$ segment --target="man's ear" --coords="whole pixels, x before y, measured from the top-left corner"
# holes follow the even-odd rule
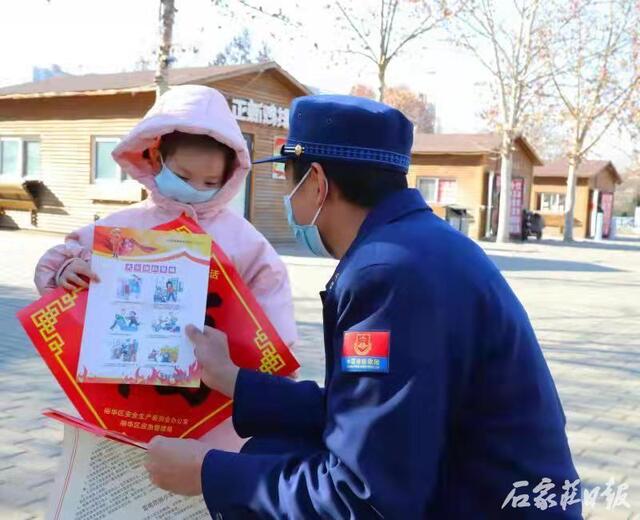
[[[318,205],[321,205],[328,197],[329,182],[325,172],[321,164],[315,162],[311,164],[312,171],[311,174],[314,180],[315,187],[316,193],[316,201]]]

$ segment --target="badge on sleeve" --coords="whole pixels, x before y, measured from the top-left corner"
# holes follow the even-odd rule
[[[349,372],[388,373],[389,369],[390,331],[349,331],[344,333],[342,353],[342,371]]]

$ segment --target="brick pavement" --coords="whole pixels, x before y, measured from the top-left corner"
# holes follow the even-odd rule
[[[587,518],[621,519],[640,518],[640,239],[622,239],[613,243],[565,246],[557,242],[497,245],[488,243],[483,246],[500,267],[529,312],[557,384],[568,420],[568,435],[579,472],[587,488],[605,487],[610,478],[615,479],[614,489],[621,483],[628,484],[627,499],[631,507],[607,510],[605,497],[584,512]],[[14,312],[37,297],[31,281],[34,264],[43,250],[59,241],[59,237],[21,232],[0,231],[3,254],[0,265],[0,380],[4,393],[0,406],[0,519],[35,519],[43,517],[47,494],[60,452],[62,428],[39,415],[42,409],[49,406],[70,410],[42,362],[36,356],[14,318]],[[323,371],[322,337],[320,306],[317,294],[332,272],[335,262],[294,256],[285,256],[292,277],[300,337],[298,354],[303,364],[301,376],[321,379]]]

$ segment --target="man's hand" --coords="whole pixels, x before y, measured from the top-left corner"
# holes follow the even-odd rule
[[[201,470],[203,461],[210,448],[202,442],[191,439],[181,439],[156,436],[150,441],[144,466],[148,471],[151,482],[162,489],[181,495],[194,496],[202,493],[201,476]]]
[[[205,326],[203,333],[191,324],[186,327],[186,335],[194,345],[196,357],[202,369],[201,378],[205,385],[233,399],[236,381],[239,369],[230,358],[228,342],[226,334],[213,328]]]

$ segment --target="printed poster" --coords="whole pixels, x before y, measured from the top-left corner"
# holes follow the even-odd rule
[[[63,451],[55,480],[51,488],[46,516],[46,520],[204,520],[211,518],[201,495],[190,497],[177,495],[161,489],[152,484],[144,467],[145,450],[95,435],[85,430],[66,424],[64,430]]]
[[[200,386],[200,377],[193,347],[185,333],[185,325],[192,324],[202,329],[204,324],[210,263],[211,241],[209,235],[96,226],[94,236],[92,268],[101,281],[90,285],[77,377],[78,382],[95,383],[121,383],[172,386],[196,388]]]

